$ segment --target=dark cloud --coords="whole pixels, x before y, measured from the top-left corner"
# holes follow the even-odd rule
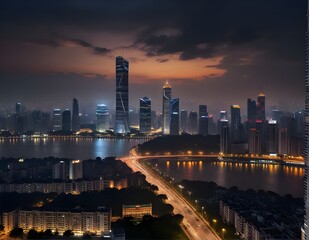
[[[102,47],[95,46],[84,40],[75,38],[70,38],[57,35],[52,35],[54,36],[50,36],[50,39],[34,39],[28,40],[28,42],[53,47],[67,47],[78,46],[86,48],[92,49],[93,53],[99,55],[104,55],[111,52],[111,50],[106,48]]]

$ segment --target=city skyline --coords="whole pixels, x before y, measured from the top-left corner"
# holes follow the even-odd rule
[[[245,4],[239,0],[232,4],[207,1],[193,3],[179,2],[157,2],[144,3],[136,1],[119,5],[112,3],[100,3],[95,1],[66,4],[59,2],[43,4],[38,1],[16,4],[19,1],[1,2],[1,12],[3,17],[0,40],[2,53],[0,60],[0,78],[2,82],[0,108],[8,108],[18,101],[32,107],[49,108],[53,106],[69,103],[75,97],[81,102],[94,106],[100,102],[114,108],[114,98],[110,90],[114,88],[114,58],[119,54],[131,62],[130,79],[130,107],[138,107],[139,97],[148,96],[153,100],[153,109],[157,111],[161,109],[160,92],[162,84],[168,79],[181,101],[181,110],[196,106],[206,104],[210,113],[216,109],[228,109],[230,104],[237,104],[244,108],[248,96],[254,96],[261,91],[268,96],[268,107],[273,105],[284,106],[288,109],[296,109],[303,108],[304,53],[306,14],[306,0],[294,2],[287,1],[255,2]],[[109,12],[120,11],[119,18],[114,19]],[[89,9],[86,13],[78,11],[85,8]],[[65,13],[59,10],[66,6]],[[66,16],[72,17],[70,22]]]

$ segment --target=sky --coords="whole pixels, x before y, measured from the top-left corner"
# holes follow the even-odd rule
[[[97,103],[106,103],[112,110],[115,105],[115,56],[122,55],[130,62],[129,73],[130,108],[138,107],[140,97],[147,96],[152,99],[153,109],[160,112],[162,107],[162,87],[167,79],[172,86],[172,96],[180,98],[180,109],[197,110],[199,104],[206,104],[210,113],[216,114],[221,110],[229,110],[230,104],[240,104],[242,115],[246,113],[246,98],[256,98],[260,91],[266,94],[267,110],[276,105],[279,109],[295,110],[303,108],[304,104],[305,53],[306,11],[306,0],[197,0],[193,1],[175,0],[115,0],[111,1],[91,0],[56,0],[52,1],[32,0],[1,0],[0,8],[0,108],[13,108],[16,102],[22,102],[29,108],[51,109],[55,107],[70,108],[74,97],[78,99],[82,110],[94,109]]]

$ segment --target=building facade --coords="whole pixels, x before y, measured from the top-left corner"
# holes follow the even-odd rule
[[[167,135],[170,134],[170,130],[171,112],[171,91],[171,87],[168,82],[167,80],[165,84],[163,87],[163,105],[162,112],[163,114],[162,129],[163,134]]]
[[[171,113],[170,130],[170,135],[179,135],[179,119],[180,121],[179,114],[179,98],[175,98],[171,99]]]
[[[120,134],[125,134],[130,133],[129,124],[130,124],[129,117],[129,84],[128,86],[129,78],[129,62],[126,60],[121,56],[117,56],[116,59],[116,112],[114,129],[115,133]]]
[[[75,132],[80,130],[80,123],[79,108],[79,104],[77,99],[75,98],[73,99],[72,114],[72,131],[76,131]]]
[[[104,132],[108,130],[109,130],[110,126],[109,121],[110,123],[110,117],[108,109],[105,104],[98,104],[96,110],[96,130],[99,132]]]
[[[151,131],[151,122],[152,118],[151,111],[151,99],[147,97],[142,97],[144,98],[140,98],[140,107],[139,116],[140,114],[139,121],[139,128],[141,133],[145,134],[149,134]]]
[[[206,135],[208,135],[208,117],[207,106],[205,105],[199,105],[199,134]]]

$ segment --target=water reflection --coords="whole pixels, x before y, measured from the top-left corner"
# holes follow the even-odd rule
[[[273,191],[283,195],[286,194],[291,194],[298,197],[302,197],[303,193],[303,186],[304,168],[297,166],[284,166],[273,164],[254,164],[240,163],[222,162],[212,161],[215,159],[205,159],[201,160],[187,159],[186,160],[180,159],[169,160],[169,164],[166,159],[158,160],[158,167],[160,171],[165,172],[171,176],[177,181],[184,179],[198,180],[211,181],[215,182],[219,185],[227,187],[236,186],[242,189],[247,189],[251,188],[256,190],[261,189]]]

